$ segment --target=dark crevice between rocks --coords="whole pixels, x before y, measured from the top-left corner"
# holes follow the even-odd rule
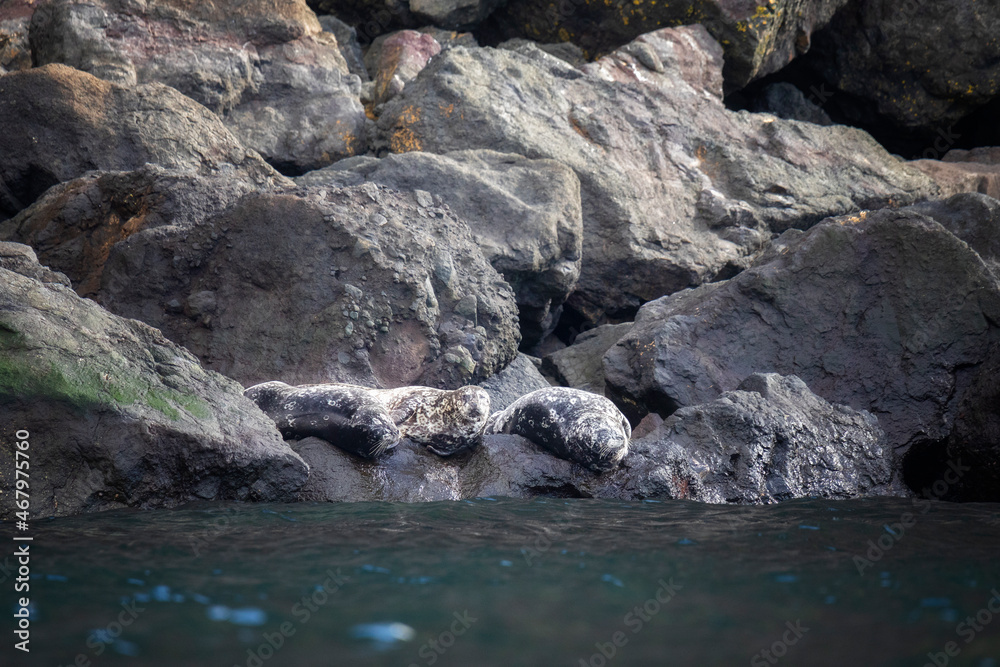
[[[921,498],[948,499],[953,498],[956,490],[951,488],[943,478],[948,469],[949,458],[947,450],[947,439],[921,440],[913,444],[903,457],[902,464],[903,482]]]
[[[815,57],[808,54],[797,59],[782,70],[753,82],[744,88],[725,97],[725,105],[732,110],[754,110],[767,87],[779,83],[792,83],[811,102],[824,111],[834,123],[857,127],[866,131],[888,151],[907,159],[940,159],[951,149],[970,149],[982,146],[1000,145],[1000,124],[996,121],[1000,113],[1000,97],[972,112],[956,122],[932,128],[910,128],[902,126],[880,112],[875,102],[837,89],[828,83],[817,70],[819,66],[812,61]]]
[[[529,493],[534,496],[557,498],[572,498],[577,499],[591,497],[584,494],[572,484],[565,483],[559,486],[551,487],[552,486],[538,487],[528,487]]]
[[[291,162],[285,162],[277,160],[268,160],[268,163],[276,170],[283,175],[289,178],[294,178],[305,174],[313,169],[306,169]]]

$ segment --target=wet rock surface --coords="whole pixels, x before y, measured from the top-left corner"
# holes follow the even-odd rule
[[[195,499],[290,501],[308,477],[308,466],[282,440],[270,420],[242,395],[242,386],[202,367],[190,353],[165,339],[160,332],[138,322],[113,316],[91,301],[82,299],[60,282],[46,282],[46,271],[23,255],[16,272],[0,267],[0,407],[5,415],[2,436],[9,443],[27,438],[30,444],[32,518],[126,507],[169,507]],[[5,489],[14,488],[14,446],[0,450],[0,480]],[[4,506],[3,519],[13,519],[14,503]],[[17,435],[15,428],[28,430],[30,437]],[[9,244],[3,244],[5,258],[11,255]]]

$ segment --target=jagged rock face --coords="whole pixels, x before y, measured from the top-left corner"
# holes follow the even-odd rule
[[[907,203],[937,191],[926,176],[894,159],[863,132],[842,126],[823,127],[726,109],[722,102],[722,50],[699,26],[651,32],[581,71],[531,46],[510,50],[455,48],[438,55],[385,109],[377,124],[392,152],[424,151],[440,153],[459,149],[488,148],[529,156],[556,159],[571,167],[580,179],[584,236],[580,283],[568,303],[585,321],[596,322],[606,313],[629,314],[643,302],[738,271],[747,266],[774,231],[809,226],[828,216],[868,207]]]
[[[573,0],[552,4],[537,3],[530,0],[509,0],[490,20],[506,37],[524,37],[542,42],[572,42],[580,46],[592,57],[603,55],[642,34],[665,27],[701,23],[725,50],[727,87],[731,90],[741,88],[753,80],[777,71],[810,48],[812,33],[826,24],[846,0],[773,0],[763,3],[734,0],[685,0],[666,2],[647,0],[624,3],[607,3],[596,0]]]
[[[806,58],[808,64],[838,89],[868,101],[882,114],[903,128],[931,130],[947,127],[1000,94],[1000,9],[995,2],[940,1],[851,0],[815,38],[813,51]],[[867,120],[859,115],[855,121]]]
[[[33,16],[30,34],[31,48],[37,64],[63,63],[126,86],[152,82],[166,83],[222,116],[225,123],[243,142],[285,172],[300,173],[364,151],[364,111],[359,100],[361,80],[351,74],[333,35],[323,32],[319,22],[303,0],[255,0],[239,3],[181,0],[141,4],[128,0],[55,0],[39,7]]]
[[[303,185],[353,185],[368,181],[402,191],[422,191],[439,198],[454,214],[468,223],[477,244],[487,259],[511,286],[516,295],[520,316],[523,347],[530,348],[554,328],[564,302],[576,286],[580,271],[583,235],[581,214],[579,181],[571,169],[554,160],[533,160],[517,155],[485,150],[469,150],[439,155],[421,152],[391,154],[382,159],[368,158],[350,159],[300,177],[297,182]]]
[[[421,205],[414,198],[370,184],[342,190],[316,188],[246,195],[226,210],[193,226],[164,226],[137,232],[111,250],[97,298],[112,311],[151,323],[194,352],[206,365],[248,385],[275,379],[291,384],[342,382],[391,387],[418,384],[450,389],[484,379],[501,370],[515,357],[518,344],[516,304],[510,289],[476,249],[466,225],[439,207]]]
[[[832,219],[805,232],[787,231],[753,267],[725,283],[708,285],[652,302],[640,310],[633,330],[603,357],[608,387],[626,413],[636,420],[651,410],[666,415],[679,408],[710,401],[756,371],[795,374],[822,398],[876,413],[890,445],[902,451],[919,440],[943,438],[950,432],[962,394],[1000,334],[1000,291],[988,268],[973,250],[933,220],[915,212],[887,210]]]
[[[0,407],[4,415],[1,435],[6,443],[26,440],[32,474],[30,516],[43,517],[125,507],[167,507],[195,499],[291,501],[306,479],[309,468],[281,439],[272,422],[242,395],[242,387],[215,373],[204,370],[190,353],[165,339],[158,331],[136,321],[116,317],[61,284],[64,277],[48,272],[22,253],[16,273],[0,267]],[[0,449],[0,490],[13,499],[15,450],[12,446]],[[1,518],[13,519],[14,502],[4,506]]]
[[[103,81],[83,72],[58,64],[11,73],[0,78],[0,169],[0,219],[6,219],[33,202],[50,186],[79,177],[89,170],[135,170],[148,163],[195,172],[202,176],[217,176],[243,180],[263,188],[285,180],[254,152],[246,149],[206,108],[160,83],[127,87]]]

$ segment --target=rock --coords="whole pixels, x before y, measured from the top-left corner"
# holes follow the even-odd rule
[[[686,451],[692,470],[701,477],[703,500],[744,504],[760,504],[805,497],[844,498],[908,495],[895,455],[875,417],[869,413],[831,404],[812,393],[798,377],[755,373],[739,385],[738,391],[726,392],[710,403],[679,409],[649,439],[667,440]]]
[[[608,391],[630,418],[636,420],[652,410],[666,416],[680,408],[711,401],[754,372],[774,372],[797,375],[824,399],[876,414],[891,446],[901,452],[918,440],[943,438],[950,432],[960,398],[999,335],[1000,290],[978,255],[935,221],[912,211],[886,210],[831,219],[805,232],[794,230],[784,233],[752,268],[726,282],[707,285],[649,303],[640,310],[633,329],[603,357]]]
[[[28,69],[32,67],[32,59],[28,36],[29,24],[38,0],[5,0],[0,6],[0,72]]]
[[[6,129],[0,135],[0,221],[7,218],[34,202],[48,187],[80,176],[91,170],[133,170],[150,163],[173,169],[188,170],[201,175],[243,179],[263,188],[285,180],[255,153],[244,148],[212,113],[196,102],[159,83],[127,87],[103,81],[83,72],[60,65],[51,65],[8,74],[0,78],[0,125]]]
[[[356,75],[364,82],[370,81],[370,77],[364,63],[364,55],[359,43],[356,29],[334,16],[325,15],[317,17],[323,30],[333,35],[350,73]]]
[[[275,379],[292,385],[335,382],[394,387],[419,384],[449,389],[477,382],[501,370],[514,358],[519,340],[514,295],[478,251],[465,224],[441,209],[424,213],[406,196],[369,183],[349,189],[311,188],[247,194],[232,205],[194,225],[170,225],[144,229],[111,247],[96,299],[114,312],[159,326],[167,336],[192,350],[206,365],[248,385]],[[476,296],[475,322],[455,310],[468,295]],[[444,283],[434,267],[443,263],[452,267],[451,281]],[[214,293],[213,300],[205,300],[205,291]]]
[[[1000,41],[995,37],[1000,15],[996,3],[972,3],[959,0],[900,2],[893,0],[850,0],[824,30],[815,35],[813,50],[804,58],[805,62],[835,88],[868,102],[878,112],[902,128],[932,130],[946,127],[1000,95]],[[865,120],[868,109],[855,103],[843,108],[857,123]]]
[[[255,0],[236,4],[223,2],[180,2],[137,4],[131,0],[54,0],[40,6],[33,16],[30,37],[33,55],[38,64],[63,63],[126,86],[154,82],[168,84],[220,115],[235,135],[276,167],[289,173],[302,173],[364,150],[365,114],[359,100],[360,80],[351,76],[334,37],[324,31],[303,0]]]
[[[532,48],[537,48],[556,57],[574,67],[582,69],[587,61],[586,56],[581,48],[570,42],[546,43],[538,43],[522,38],[514,38],[499,44],[497,48],[506,49],[514,51],[528,51]]]
[[[475,27],[494,11],[498,7],[504,4],[505,0],[409,0],[409,8],[416,18],[437,26],[450,29],[469,29]]]
[[[43,256],[46,264],[57,266],[72,278],[81,297],[96,297],[100,287],[105,263],[114,245],[140,231],[166,225],[185,227],[199,224],[206,218],[222,212],[245,194],[255,191],[261,184],[226,172],[206,177],[190,171],[173,170],[147,164],[134,171],[91,172],[84,176],[52,187],[40,199],[11,219],[0,223],[0,239],[14,240],[31,245]],[[275,173],[276,181],[285,181]]]
[[[997,280],[1000,281],[1000,201],[984,194],[965,193],[955,195],[944,201],[932,201],[912,206],[906,209],[932,218],[965,242],[976,251]]]
[[[912,481],[914,488],[922,490],[924,496],[949,500],[973,502],[1000,502],[1000,408],[1000,356],[994,348],[959,405],[953,429],[946,441],[926,443],[924,451],[915,450],[907,459],[908,467],[917,467],[922,474]],[[944,494],[939,491],[942,481],[945,488]]]
[[[961,193],[980,193],[996,199],[1000,197],[1000,147],[988,147],[971,151],[955,149],[945,154],[942,161],[928,159],[914,160],[910,164],[930,177],[939,187],[942,198]]]
[[[516,155],[483,150],[453,152],[442,155],[419,152],[392,154],[380,160],[369,158],[353,158],[300,177],[297,182],[303,185],[351,185],[369,181],[401,191],[425,191],[437,197],[456,215],[469,224],[476,242],[487,259],[513,288],[519,308],[523,347],[528,349],[553,329],[564,302],[575,287],[580,271],[582,240],[579,181],[571,169],[554,160],[532,160]],[[447,265],[434,268],[443,274],[452,271]]]
[[[603,396],[605,384],[602,360],[605,353],[632,329],[633,323],[624,323],[615,325],[604,325],[587,331],[579,335],[572,345],[550,354],[543,358],[543,369],[562,385],[595,393]]]
[[[126,507],[168,507],[196,499],[290,501],[307,478],[308,466],[286,446],[267,418],[241,394],[242,388],[219,375],[202,369],[195,358],[144,324],[114,316],[60,284],[44,284],[30,276],[43,274],[43,267],[21,265],[21,275],[0,267],[0,402],[4,416],[1,437],[13,446],[0,449],[0,486],[4,495],[13,499],[15,460],[13,442],[27,440],[32,474],[30,516],[37,518]],[[13,519],[15,505],[11,501],[2,510],[3,520]],[[23,430],[31,436],[16,435]]]
[[[496,411],[503,410],[520,397],[542,388],[550,387],[549,383],[541,374],[531,358],[523,354],[518,354],[514,361],[499,373],[480,383],[480,385],[489,395],[492,410]]]
[[[404,30],[387,35],[376,51],[374,43],[370,52],[376,52],[378,56],[372,75],[375,81],[374,100],[375,105],[383,104],[401,91],[408,81],[412,80],[427,64],[430,59],[441,51],[441,45],[430,35],[411,30]]]
[[[833,125],[833,121],[822,108],[806,98],[802,91],[790,83],[781,82],[767,85],[754,100],[752,107],[752,111],[771,113],[781,118],[813,123],[818,125],[827,126]]]
[[[584,322],[597,323],[605,316],[629,318],[641,303],[678,290],[732,274],[747,266],[773,231],[809,226],[825,217],[867,207],[906,204],[937,192],[928,177],[896,160],[863,132],[842,126],[824,127],[776,119],[772,116],[728,111],[722,103],[721,50],[702,27],[657,30],[580,71],[536,48],[518,51],[456,48],[439,54],[385,109],[377,124],[391,152],[423,151],[441,153],[459,149],[486,148],[538,158],[556,159],[571,167],[580,178],[584,234],[583,261],[579,286],[568,302]]]
[[[766,3],[719,0],[664,2],[643,0],[627,3],[595,3],[576,0],[559,4],[547,4],[524,0],[509,0],[489,21],[503,37],[522,37],[541,42],[572,42],[580,46],[589,57],[601,56],[645,33],[667,26],[702,24],[725,48],[725,77],[728,90],[740,89],[751,81],[781,69],[799,55],[809,50],[813,32],[825,25],[847,0],[770,0]]]
[[[633,441],[617,470],[599,474],[554,456],[517,435],[485,435],[482,445],[466,456],[441,459],[405,440],[377,465],[349,456],[317,439],[306,439],[292,446],[311,466],[311,475],[300,496],[300,500],[407,501],[455,500],[488,496],[527,498],[542,496],[623,499],[685,499],[715,503],[759,504],[804,497],[838,498],[910,495],[900,479],[895,457],[873,415],[830,404],[811,393],[798,378],[763,375],[750,377],[738,391],[728,392],[713,402],[679,411],[647,437]]]
[[[30,246],[17,243],[7,242],[0,242],[0,268],[28,277],[43,283],[53,283],[62,285],[66,287],[72,287],[71,282],[68,277],[61,273],[53,271],[46,267],[39,264],[35,253]]]

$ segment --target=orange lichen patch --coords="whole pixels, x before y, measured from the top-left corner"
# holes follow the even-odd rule
[[[446,105],[439,104],[439,108],[441,115],[447,118],[451,117],[454,111],[454,103]]]
[[[855,215],[842,219],[840,223],[842,225],[853,224],[857,224],[866,220],[869,211],[862,211]]]
[[[357,149],[358,137],[352,132],[349,131],[340,133],[340,137],[344,144],[344,151],[346,156],[352,156],[356,154]]]
[[[412,126],[420,121],[421,111],[419,107],[409,105],[402,110],[397,119],[389,141],[391,151],[398,153],[422,150],[422,145]]]

